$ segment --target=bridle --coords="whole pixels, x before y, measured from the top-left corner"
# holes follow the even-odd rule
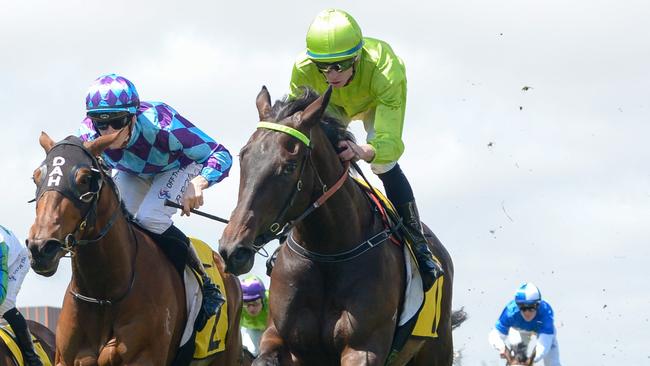
[[[324,183],[313,162],[311,139],[300,131],[291,127],[274,122],[262,121],[258,123],[257,127],[287,134],[297,139],[307,147],[306,152],[303,156],[297,181],[294,189],[273,222],[265,232],[255,238],[253,245],[256,251],[260,251],[265,244],[273,240],[287,236],[290,231],[300,222],[306,217],[323,204],[340,189],[348,177],[350,163],[346,162],[344,166],[344,172],[331,188]],[[302,191],[303,187],[303,174],[308,161],[309,162],[322,187],[322,195],[305,209],[295,220],[285,220],[286,213],[293,204],[298,193]]]
[[[257,127],[271,130],[287,134],[299,140],[307,147],[307,152],[303,157],[297,184],[282,209],[268,229],[254,240],[253,245],[256,251],[261,250],[265,244],[272,240],[286,236],[288,246],[292,251],[301,256],[317,262],[335,263],[347,261],[355,258],[386,241],[392,233],[391,229],[382,230],[350,250],[332,254],[324,254],[306,249],[293,238],[291,231],[295,226],[316,209],[321,206],[335,193],[340,189],[349,176],[350,161],[345,161],[344,166],[344,173],[329,190],[321,178],[313,161],[311,139],[298,130],[291,127],[273,122],[262,121],[258,123]],[[287,211],[293,204],[296,196],[302,189],[302,176],[305,166],[308,160],[322,187],[323,194],[303,211],[296,219],[289,221],[284,220]]]
[[[43,186],[47,175],[47,165],[41,165],[41,180],[37,187],[36,198],[29,202],[38,202],[46,191],[55,191],[72,201],[78,209],[82,210],[83,206],[88,206],[86,212],[73,231],[65,235],[63,242],[57,239],[48,240],[58,242],[62,250],[75,256],[77,248],[98,242],[104,238],[115,223],[121,208],[121,199],[117,188],[113,180],[109,178],[108,173],[109,169],[100,157],[95,157],[83,144],[79,138],[63,140],[57,143],[48,151],[46,160],[58,146],[74,146],[81,150],[86,157],[92,161],[90,165],[83,164],[73,166],[63,184]],[[117,198],[118,204],[107,223],[99,232],[97,236],[91,239],[82,239],[96,224],[98,203],[104,183],[107,183]],[[123,299],[131,292],[135,279],[135,261],[138,251],[138,241],[132,227],[129,225],[131,235],[135,243],[135,254],[132,260],[133,269],[129,286],[123,294],[112,300],[98,299],[82,295],[70,289],[71,294],[77,299],[101,305],[110,305]],[[91,189],[87,192],[81,193],[76,189],[75,176],[76,172],[82,167],[89,167],[92,173],[90,185]]]

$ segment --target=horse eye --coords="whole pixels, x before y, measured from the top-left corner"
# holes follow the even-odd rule
[[[93,176],[92,172],[84,171],[78,171],[77,174],[77,184],[84,185],[90,184],[92,182]]]
[[[285,175],[290,175],[294,173],[297,167],[297,162],[293,161],[288,163],[283,167],[282,174]]]

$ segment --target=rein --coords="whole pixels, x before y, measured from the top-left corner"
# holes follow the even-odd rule
[[[253,243],[253,247],[258,251],[271,240],[282,237],[287,237],[287,246],[297,254],[311,260],[318,262],[335,263],[347,261],[357,257],[388,240],[393,231],[389,228],[379,232],[355,247],[347,251],[331,254],[320,253],[306,249],[295,240],[291,231],[295,226],[316,209],[321,206],[340,189],[347,179],[351,164],[348,160],[344,164],[344,173],[330,189],[324,184],[312,160],[312,147],[310,138],[299,131],[291,127],[272,122],[263,121],[258,123],[257,127],[285,133],[301,141],[308,149],[303,159],[298,180],[296,187],[278,216],[267,232],[257,237]],[[279,233],[275,233],[281,228],[279,223],[293,203],[298,191],[302,191],[302,175],[308,157],[312,167],[323,187],[323,194],[300,215],[295,220],[287,222]],[[359,167],[354,163],[356,169],[360,171]]]
[[[139,247],[137,237],[135,234],[132,226],[130,226],[130,231],[135,242],[135,253],[132,260],[132,267],[133,269],[129,285],[125,292],[116,298],[111,300],[99,299],[83,295],[74,291],[71,288],[70,291],[71,295],[77,299],[83,301],[100,305],[101,306],[108,305],[112,305],[126,298],[132,289],[135,281],[135,261],[137,257]]]
[[[83,238],[84,232],[88,227],[92,228],[95,224],[97,207],[101,191],[107,175],[105,165],[100,157],[95,157],[82,143],[63,140],[54,145],[50,151],[52,151],[55,147],[63,145],[75,146],[82,150],[86,156],[90,157],[92,165],[90,170],[97,174],[92,178],[97,180],[94,184],[96,189],[77,196],[76,188],[73,193],[72,190],[67,188],[49,189],[42,190],[40,185],[36,197],[33,201],[38,202],[45,191],[50,190],[55,191],[72,200],[74,204],[78,207],[82,204],[89,204],[90,206],[81,220],[75,227],[75,229],[64,237],[64,241],[61,245],[61,249],[73,255],[76,254],[76,247],[84,246],[90,244],[99,242],[106,236],[117,220],[118,214],[121,210],[121,198],[117,189],[114,183],[110,178],[106,181],[117,198],[118,204],[106,225],[100,231],[96,238],[90,239],[77,239],[77,235]],[[135,262],[138,252],[139,245],[132,226],[129,225],[130,231],[135,243],[135,253],[132,260],[132,272],[130,282],[128,287],[124,293],[114,299],[99,299],[83,295],[71,289],[69,291],[74,298],[83,301],[100,305],[112,305],[126,298],[130,292],[134,284],[136,275]]]
[[[346,162],[344,166],[344,173],[331,188],[328,188],[321,178],[313,163],[311,153],[312,147],[310,138],[301,132],[291,127],[272,122],[262,121],[258,123],[257,127],[271,130],[287,134],[301,141],[307,148],[307,152],[303,157],[300,169],[298,180],[295,187],[285,205],[267,231],[257,237],[253,243],[253,247],[259,252],[265,244],[272,240],[287,236],[288,234],[295,226],[316,209],[321,206],[340,189],[347,179],[350,166],[350,162]],[[323,194],[314,202],[300,215],[295,220],[285,222],[284,225],[280,224],[283,220],[288,210],[293,204],[298,192],[302,191],[303,187],[302,177],[308,158],[311,162],[311,166],[322,186]]]

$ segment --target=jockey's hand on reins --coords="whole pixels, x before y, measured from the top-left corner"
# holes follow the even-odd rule
[[[349,141],[340,141],[338,145],[338,146],[341,150],[338,154],[339,158],[343,161],[352,161],[350,160],[356,161],[360,159],[360,156],[358,152],[352,146]]]

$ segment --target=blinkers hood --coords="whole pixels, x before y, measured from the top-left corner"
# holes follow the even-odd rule
[[[47,153],[47,155],[40,168],[40,182],[37,182],[36,199],[37,202],[46,191],[56,191],[72,201],[78,208],[93,201],[94,196],[98,194],[101,187],[101,173],[102,165],[83,144],[82,140],[75,136],[69,136],[54,145]],[[88,192],[80,192],[76,179],[77,171],[81,168],[87,168],[91,170],[92,176],[89,182],[89,188]]]

